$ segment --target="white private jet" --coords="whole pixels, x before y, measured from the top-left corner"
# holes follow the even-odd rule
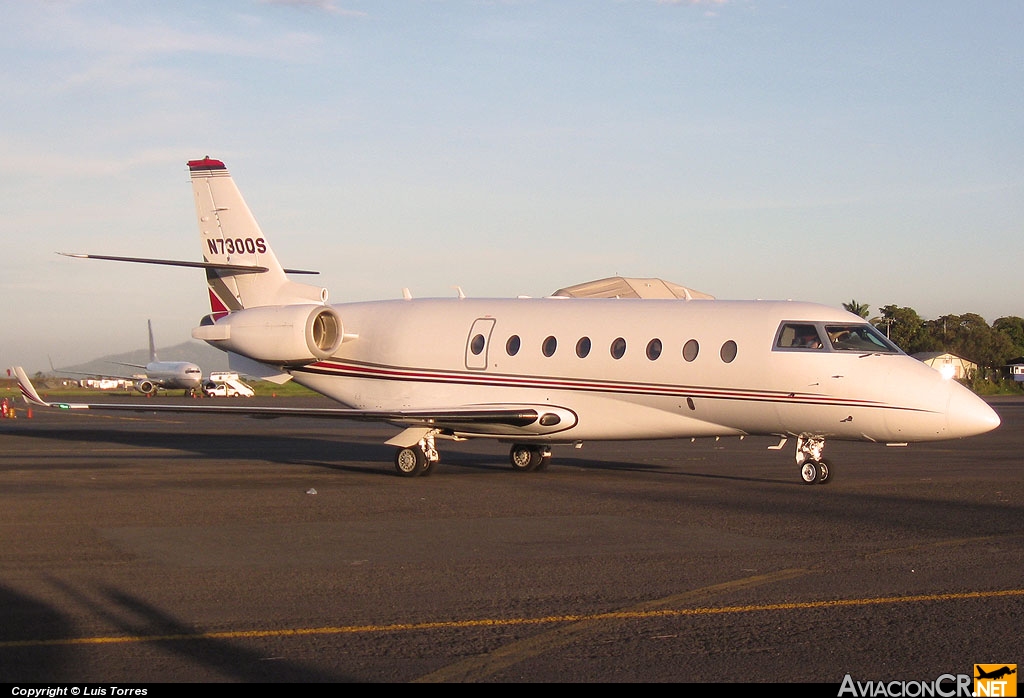
[[[806,484],[829,482],[834,473],[822,454],[827,439],[898,443],[954,439],[986,433],[1000,425],[996,413],[970,390],[907,355],[860,317],[828,306],[790,301],[723,301],[657,280],[611,279],[564,289],[547,298],[483,299],[411,299],[329,304],[327,289],[289,280],[223,163],[209,158],[188,162],[199,225],[204,262],[102,256],[107,259],[205,268],[212,310],[192,335],[231,353],[232,370],[276,381],[294,380],[345,405],[337,408],[68,404],[43,402],[22,370],[15,368],[25,398],[36,405],[59,408],[232,412],[263,416],[301,415],[383,421],[404,429],[387,443],[397,447],[395,466],[401,476],[427,475],[439,460],[437,439],[486,438],[509,444],[513,469],[527,472],[547,467],[553,446],[593,440],[636,440],[761,435],[779,436],[778,449],[794,437],[799,478]]]

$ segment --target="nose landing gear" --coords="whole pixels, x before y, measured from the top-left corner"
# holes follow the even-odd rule
[[[821,456],[825,445],[825,438],[799,436],[797,440],[796,462],[799,468],[800,479],[805,484],[811,485],[816,484],[825,484],[831,481],[831,472],[830,463]]]

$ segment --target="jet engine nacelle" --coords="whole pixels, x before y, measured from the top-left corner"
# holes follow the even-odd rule
[[[193,329],[192,336],[225,351],[230,351],[263,363],[275,365],[301,365],[328,358],[336,352],[344,338],[343,323],[338,313],[332,307],[320,305],[288,305],[284,306],[263,306],[238,310],[218,319],[207,315],[200,327]]]
[[[152,381],[145,379],[135,381],[135,387],[138,392],[148,396],[152,395],[156,393],[156,388]]]

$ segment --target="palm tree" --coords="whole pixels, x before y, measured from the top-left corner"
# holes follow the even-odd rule
[[[870,313],[870,306],[867,304],[863,304],[859,303],[855,300],[851,300],[850,302],[842,304],[842,307],[846,310],[861,317],[867,319]]]

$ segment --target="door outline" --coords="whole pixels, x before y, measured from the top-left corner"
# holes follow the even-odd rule
[[[490,343],[490,337],[496,323],[496,318],[479,318],[474,321],[467,338],[465,353],[465,365],[467,369],[480,371],[488,368],[488,351]],[[475,351],[474,341],[479,337],[483,337],[483,344],[479,347],[479,341],[476,342],[480,350]]]

